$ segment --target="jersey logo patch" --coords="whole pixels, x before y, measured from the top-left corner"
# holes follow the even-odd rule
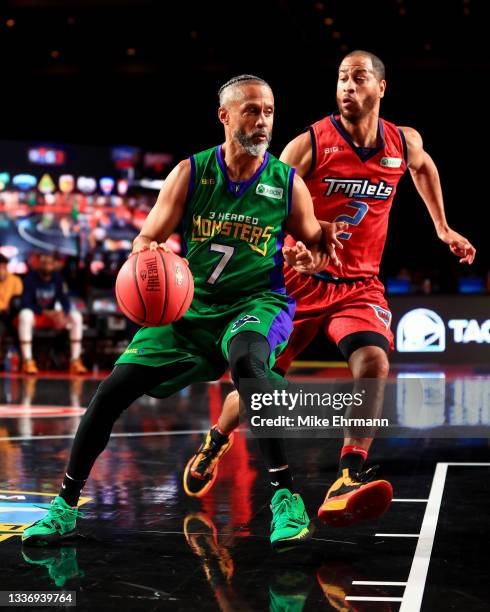
[[[371,304],[368,305],[371,306],[375,312],[376,316],[380,319],[387,329],[388,329],[391,323],[392,315],[390,311],[383,308],[377,305]]]
[[[245,315],[233,323],[231,330],[231,334],[235,332],[244,325],[248,323],[261,323],[260,319],[255,316],[251,315]]]
[[[274,187],[260,183],[257,185],[256,192],[257,194],[276,199],[281,199],[283,196],[283,188]]]
[[[400,167],[402,163],[402,159],[401,158],[389,157],[383,157],[380,161],[380,165],[384,167],[396,168]]]

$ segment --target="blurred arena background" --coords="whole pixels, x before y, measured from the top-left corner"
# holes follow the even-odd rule
[[[6,0],[0,9],[0,51],[2,58],[0,157],[0,252],[10,259],[9,270],[23,275],[41,252],[55,252],[72,296],[85,317],[84,353],[90,367],[107,367],[133,330],[117,313],[112,290],[116,273],[130,250],[130,244],[157,195],[159,185],[175,162],[195,151],[205,149],[221,138],[220,123],[211,120],[217,106],[216,90],[228,77],[241,72],[258,73],[272,84],[276,98],[276,119],[271,152],[278,155],[287,141],[309,123],[335,110],[336,69],[343,54],[358,47],[378,54],[386,63],[388,88],[382,107],[383,118],[418,129],[440,170],[449,220],[480,249],[474,267],[462,267],[435,238],[429,217],[408,178],[402,181],[394,204],[382,272],[394,314],[394,326],[408,310],[425,305],[438,313],[448,328],[453,320],[479,321],[463,342],[465,327],[459,322],[441,355],[442,361],[487,361],[490,333],[485,323],[490,285],[487,242],[483,233],[486,161],[484,85],[488,66],[482,3],[471,0],[434,1],[384,0],[375,3],[294,1],[280,0],[242,4],[188,1],[171,5],[153,0]],[[408,358],[401,352],[394,355],[394,361]]]

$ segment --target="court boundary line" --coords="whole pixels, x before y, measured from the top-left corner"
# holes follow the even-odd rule
[[[357,580],[353,580],[351,585],[355,585],[378,586],[405,586],[406,582],[387,581]]]
[[[490,462],[438,462],[435,469],[430,492],[419,536],[399,611],[400,612],[417,612],[421,609],[435,536],[447,475],[448,468],[454,466],[477,467],[490,467]]]
[[[190,434],[201,434],[208,433],[210,429],[202,429],[198,430],[182,430],[168,431],[144,432],[111,433],[111,438],[116,437],[138,437],[161,436],[183,435]],[[0,437],[0,442],[5,441],[30,441],[37,440],[70,439],[75,438],[75,434],[61,434],[59,435],[46,435],[24,436]]]
[[[397,533],[396,533],[375,533],[375,537],[393,537],[412,538],[419,538],[420,534]]]
[[[346,596],[345,599],[347,601],[351,601],[382,602],[401,602],[403,597],[396,597],[380,596],[376,597],[366,596]]]

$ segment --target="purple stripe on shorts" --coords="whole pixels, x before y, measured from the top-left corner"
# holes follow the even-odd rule
[[[288,311],[283,310],[276,316],[271,325],[267,337],[272,354],[279,345],[288,339],[293,329],[293,318],[295,310],[295,301],[291,298],[288,297]]]

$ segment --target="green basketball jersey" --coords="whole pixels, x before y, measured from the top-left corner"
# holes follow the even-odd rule
[[[284,291],[282,248],[286,219],[290,211],[294,170],[266,152],[262,165],[247,182],[234,183],[229,179],[220,145],[191,156],[191,179],[184,221],[184,236],[187,247],[187,258],[194,277],[196,297],[205,301],[229,303],[263,290]]]

